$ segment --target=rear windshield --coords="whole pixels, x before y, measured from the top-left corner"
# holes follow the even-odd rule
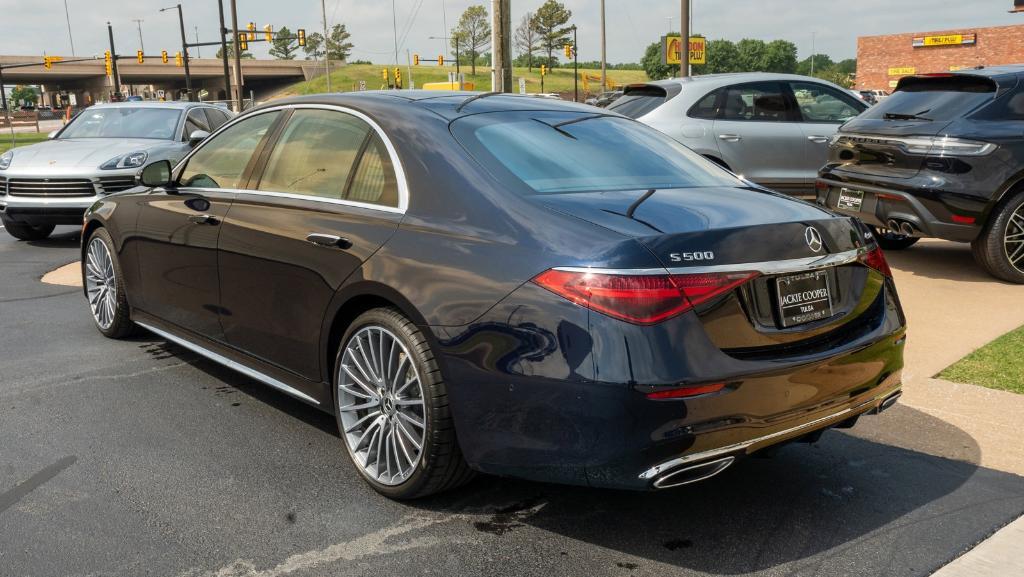
[[[452,126],[456,137],[476,158],[501,180],[516,178],[538,194],[647,189],[684,188],[712,186],[743,186],[742,181],[674,140],[640,123],[620,117],[571,112],[529,112],[522,111],[472,115],[458,120]]]
[[[991,79],[977,76],[952,75],[947,77],[919,77],[905,78],[894,93],[862,114],[860,118],[886,120],[919,120],[950,121],[972,112],[984,104],[994,100],[997,87]]]
[[[652,85],[627,88],[624,94],[607,107],[608,109],[631,118],[638,118],[654,110],[670,98],[664,88]]]

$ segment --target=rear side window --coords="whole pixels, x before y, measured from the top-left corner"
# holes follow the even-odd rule
[[[791,120],[793,116],[790,104],[781,84],[773,82],[766,82],[732,86],[726,89],[725,98],[720,116],[723,120],[781,122]]]
[[[500,180],[517,179],[538,194],[555,194],[581,192],[742,185],[735,177],[663,134],[640,123],[619,117],[567,112],[544,111],[540,112],[505,112],[471,115],[455,121],[452,126],[458,140]]]
[[[656,85],[645,85],[637,87],[629,87],[623,95],[608,106],[608,109],[631,118],[638,118],[653,111],[669,99],[666,89]]]
[[[724,90],[720,89],[711,92],[702,98],[695,104],[691,108],[688,113],[688,116],[699,119],[707,119],[709,120],[717,118],[719,110],[719,97],[723,94]]]
[[[970,113],[995,99],[997,87],[994,81],[985,77],[966,75],[951,75],[931,77],[909,77],[902,80],[894,93],[866,111],[861,117],[868,119],[889,120],[917,120],[950,121]]]

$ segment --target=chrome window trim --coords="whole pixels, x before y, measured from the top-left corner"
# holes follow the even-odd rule
[[[869,252],[868,247],[860,247],[848,251],[827,255],[775,261],[739,263],[686,267],[631,269],[611,269],[588,267],[557,267],[553,270],[568,272],[615,275],[645,275],[722,273],[737,272],[756,272],[766,275],[772,275],[801,272],[849,264],[856,261]]]
[[[752,446],[814,428],[831,421],[839,420],[843,417],[856,413],[862,413],[873,405],[899,392],[902,387],[898,386],[893,389],[873,397],[869,400],[859,404],[797,426],[730,445],[682,456],[659,464],[641,473],[638,477],[643,480],[648,480],[681,465],[746,450]]]
[[[320,401],[270,376],[221,355],[197,344],[143,322],[136,321],[136,324],[163,338],[222,365],[241,373],[299,399],[318,406]]]
[[[259,114],[288,110],[311,109],[329,110],[352,115],[368,124],[382,140],[389,155],[395,175],[398,190],[399,206],[395,207],[346,200],[250,189],[245,189],[244,193],[316,201],[393,213],[404,214],[408,211],[409,191],[405,171],[394,144],[378,123],[364,113],[344,106],[324,104],[287,104],[261,109],[253,114],[242,114],[231,119],[215,131],[180,161],[173,169],[174,178],[177,179],[191,157],[222,131],[235,124]],[[217,189],[190,188],[190,190],[225,190]]]

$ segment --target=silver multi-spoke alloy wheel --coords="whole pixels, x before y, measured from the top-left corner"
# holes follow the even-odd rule
[[[86,257],[85,286],[92,313],[97,324],[103,330],[109,329],[114,322],[117,303],[117,286],[115,268],[108,247],[99,237],[93,237],[89,244]]]
[[[427,423],[422,384],[415,361],[407,347],[394,333],[380,326],[368,325],[352,335],[342,352],[337,375],[337,402],[343,437],[356,463],[368,477],[384,485],[392,486],[401,484],[413,474],[422,457]]]
[[[1024,274],[1024,203],[1010,215],[1006,228],[1004,239],[1004,249],[1010,265]]]

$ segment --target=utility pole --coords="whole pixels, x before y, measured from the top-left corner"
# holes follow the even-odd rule
[[[72,34],[72,30],[70,22],[67,0],[64,0],[65,11],[68,30],[69,39],[72,55],[75,56],[75,51]]]
[[[573,34],[573,42],[572,46],[574,66],[574,102],[578,102],[578,60],[577,37],[577,28],[575,24],[571,26]]]
[[[398,57],[397,25],[397,17],[396,13],[395,0],[392,0],[393,22],[394,49],[395,62],[396,66],[399,62]],[[326,36],[326,30],[325,32],[325,38]]]
[[[186,84],[186,90],[189,101],[195,101],[195,97],[192,86],[189,63],[188,45],[183,18],[183,14],[181,5],[180,3],[173,7],[162,8],[160,12],[176,8],[178,13],[183,57],[184,69]]]
[[[324,59],[327,91],[331,93],[331,85],[330,68],[328,34],[328,26],[326,18],[325,0],[321,0],[323,23],[323,39]],[[397,35],[396,37],[396,65],[397,63]]]
[[[690,73],[689,66],[689,45],[690,25],[689,10],[690,0],[681,0],[680,27],[680,77],[683,78],[689,77]]]
[[[492,90],[508,93],[512,92],[511,39],[511,30],[510,0],[492,0],[492,67],[493,81]]]
[[[197,45],[200,44],[199,38],[198,27],[196,24],[194,27],[195,36],[196,40],[197,47],[196,45],[197,53],[197,58],[201,58],[201,54],[200,47]]]
[[[236,0],[230,0],[232,26],[233,34],[234,60],[235,70],[234,68],[235,82],[234,81],[236,111],[240,113],[243,109],[243,88],[240,61],[240,46],[238,34],[237,4]]]
[[[112,30],[112,26],[108,20],[107,24],[112,67],[112,78],[114,93],[120,93],[120,81],[117,63],[117,57]]]
[[[810,72],[813,77],[814,72],[815,58],[815,42],[816,38],[815,37],[816,33],[812,31],[812,46],[811,53]]]
[[[607,91],[606,58],[606,31],[605,8],[605,0],[601,0],[600,4],[601,40],[601,82],[602,92]]]
[[[139,39],[139,43],[140,49],[143,53],[145,52],[144,47],[142,30],[140,25],[145,21],[142,19],[132,19],[137,25]]]
[[[224,78],[225,88],[225,98],[230,101],[231,99],[231,83],[228,60],[228,54],[226,38],[227,30],[225,26],[224,9],[223,0],[218,0],[219,10],[220,31],[221,43],[221,48]]]

